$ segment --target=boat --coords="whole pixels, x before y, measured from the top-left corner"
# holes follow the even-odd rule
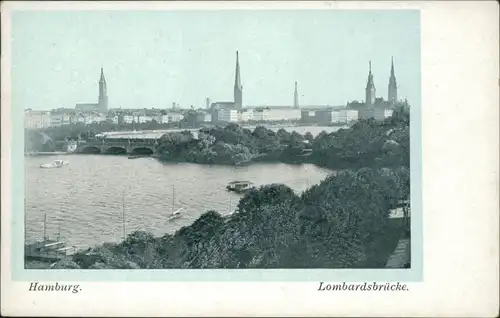
[[[253,183],[249,181],[231,181],[226,187],[227,190],[232,191],[239,193],[243,193],[248,191],[254,188],[254,183]]]
[[[59,168],[65,165],[68,165],[68,161],[62,160],[58,159],[60,160],[56,160],[52,163],[46,164],[42,164],[41,163],[40,168]]]
[[[172,207],[172,211],[170,215],[168,215],[167,219],[168,221],[172,221],[182,217],[181,210],[182,212],[183,208],[180,208],[176,210],[174,210],[175,202],[175,187],[173,187]]]
[[[38,241],[31,243],[25,244],[25,260],[36,260],[44,262],[56,262],[60,260],[64,260],[71,259],[77,251],[76,246],[66,246],[65,242],[60,240],[60,227],[57,240],[49,239],[47,236],[47,231],[46,227],[47,219],[47,215],[45,212],[44,217],[44,229],[43,240]]]
[[[168,219],[169,221],[177,219],[181,217],[182,215],[181,216],[181,211],[184,209],[182,208],[179,209],[171,213],[168,217]]]
[[[127,159],[131,159],[146,158],[151,156],[149,155],[131,155],[127,157],[129,158]]]

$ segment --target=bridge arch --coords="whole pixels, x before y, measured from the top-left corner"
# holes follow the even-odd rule
[[[99,147],[95,146],[85,146],[81,151],[81,153],[86,154],[97,154],[101,153],[101,149]]]
[[[111,146],[107,148],[104,151],[105,154],[114,154],[116,155],[121,154],[125,154],[127,153],[127,149],[125,147],[117,146]]]
[[[143,146],[140,146],[133,148],[130,153],[132,154],[141,155],[150,155],[154,153],[153,149],[151,147]]]

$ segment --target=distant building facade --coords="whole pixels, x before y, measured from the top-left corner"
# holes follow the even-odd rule
[[[238,110],[234,109],[219,109],[217,113],[217,122],[227,123],[232,122],[237,122],[238,120]]]
[[[40,111],[28,109],[24,111],[24,127],[28,129],[41,129],[50,127],[51,123],[51,116],[50,112],[46,111]]]
[[[371,109],[367,109],[361,110],[359,112],[359,119],[373,119],[377,121],[382,121],[392,116],[393,112],[393,109],[384,109],[375,108]]]

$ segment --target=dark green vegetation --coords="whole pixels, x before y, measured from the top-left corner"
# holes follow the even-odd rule
[[[272,133],[262,128],[249,132],[234,125],[221,129],[215,129],[202,132],[205,136],[196,141],[188,134],[177,134],[175,138],[165,136],[162,140],[164,156],[198,158],[199,154],[216,153],[210,158],[224,158],[223,162],[234,156],[244,160],[246,154],[267,154],[278,153],[275,158],[283,158],[284,153],[296,151],[294,147],[304,147],[302,139],[312,140],[313,154],[308,157],[323,159],[320,163],[326,166],[344,165],[362,166],[356,169],[347,169],[329,177],[319,184],[312,187],[299,196],[285,185],[275,184],[264,186],[249,192],[240,200],[235,213],[229,216],[221,216],[217,211],[207,211],[193,223],[180,229],[175,233],[156,238],[150,233],[139,231],[131,234],[119,244],[107,244],[78,253],[73,263],[58,267],[101,268],[323,268],[382,268],[395,248],[398,240],[404,233],[403,219],[389,219],[389,210],[397,207],[399,202],[409,199],[410,191],[409,154],[409,112],[399,111],[385,123],[361,122],[351,128],[331,134],[323,134],[315,138],[282,132]],[[217,152],[223,149],[228,152]]]
[[[155,237],[149,233],[138,231],[129,235],[126,240],[118,244],[107,244],[79,253],[74,260],[80,268],[370,268],[383,267],[389,255],[393,251],[402,232],[401,221],[388,218],[389,209],[397,205],[398,200],[409,197],[409,174],[407,168],[402,167],[397,169],[375,169],[365,168],[354,171],[345,171],[330,177],[298,196],[289,188],[283,185],[268,185],[247,193],[239,202],[236,213],[225,218],[215,211],[207,211],[191,225],[182,228],[172,235],[167,234],[162,237]]]
[[[295,163],[312,163],[334,169],[369,167],[409,166],[409,109],[405,107],[396,108],[395,114],[390,118],[382,122],[371,120],[361,120],[348,129],[341,129],[332,133],[323,132],[314,138],[310,133],[303,136],[295,132],[290,133],[283,129],[276,132],[261,126],[257,127],[252,131],[234,124],[230,124],[224,127],[201,128],[197,139],[188,131],[163,135],[159,141],[158,151],[160,156],[160,160],[188,162],[207,164],[229,164],[246,163],[252,161],[261,161]]]

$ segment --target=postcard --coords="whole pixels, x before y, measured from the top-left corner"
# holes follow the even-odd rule
[[[342,315],[494,315],[498,307],[498,232],[494,203],[498,198],[498,134],[498,41],[498,14],[493,3],[381,2],[3,2],[2,7],[2,315],[100,316]]]

